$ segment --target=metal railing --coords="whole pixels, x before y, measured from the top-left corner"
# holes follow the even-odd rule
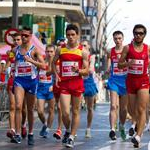
[[[3,121],[8,119],[9,115],[9,102],[7,90],[7,84],[5,83],[0,83],[0,121]]]
[[[57,4],[70,5],[81,5],[82,0],[18,0],[21,2],[39,2],[48,3]],[[3,2],[8,2],[13,0],[0,0]]]

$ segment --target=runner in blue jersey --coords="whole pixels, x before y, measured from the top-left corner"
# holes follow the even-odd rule
[[[22,45],[17,47],[16,51],[15,49],[16,54],[15,63],[15,69],[14,88],[14,92],[16,104],[15,122],[16,126],[16,135],[14,136],[12,141],[16,143],[21,143],[21,135],[20,137],[21,129],[21,119],[22,121],[21,113],[24,97],[26,97],[26,101],[28,114],[28,123],[29,127],[28,134],[28,145],[34,145],[33,131],[34,115],[34,111],[35,97],[37,90],[37,72],[38,74],[37,68],[40,68],[45,69],[45,65],[43,57],[39,50],[31,43],[32,31],[29,27],[24,27],[21,33],[22,39]]]
[[[50,64],[52,61],[55,54],[55,46],[53,45],[47,45],[45,53],[46,54],[45,61],[46,66],[47,66],[45,70],[41,69],[40,69],[39,73],[39,77],[37,93],[37,102],[38,114],[39,118],[43,124],[43,126],[40,132],[40,136],[47,138],[49,135],[50,129],[52,125],[54,117],[54,108],[55,102],[53,92],[53,75],[47,75],[47,71],[49,71],[49,66],[52,64]],[[48,117],[46,118],[44,111],[46,101],[48,104]]]
[[[90,43],[86,40],[82,41],[81,43],[83,47],[87,53],[89,57],[89,75],[84,77],[84,86],[85,90],[84,95],[85,102],[87,106],[87,128],[85,133],[85,137],[87,138],[91,138],[91,127],[93,116],[93,109],[95,97],[98,92],[98,90],[95,83],[93,75],[94,73],[95,56],[94,55],[90,55]]]

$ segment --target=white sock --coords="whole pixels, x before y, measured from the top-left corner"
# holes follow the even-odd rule
[[[73,140],[74,140],[74,136],[72,135],[70,135],[69,138]]]
[[[15,133],[15,129],[13,128],[10,129]]]
[[[141,137],[137,135],[136,134],[135,138],[139,143],[141,138]]]
[[[47,132],[50,132],[50,128],[48,126],[46,129]]]
[[[132,123],[131,128],[135,129],[135,124],[133,124]]]
[[[87,128],[87,130],[90,130],[90,128]]]
[[[115,129],[113,128],[110,129],[115,132]]]

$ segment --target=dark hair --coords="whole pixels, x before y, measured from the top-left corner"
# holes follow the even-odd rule
[[[31,35],[32,33],[32,29],[30,27],[24,26],[22,30],[25,30],[30,32]]]
[[[136,24],[133,29],[133,34],[137,28],[141,28],[145,30],[144,31],[145,35],[147,32],[147,30],[145,26],[141,24]]]
[[[13,38],[18,36],[22,36],[20,35],[22,34],[17,32],[13,34]]]
[[[115,35],[122,34],[120,35],[124,36],[123,32],[118,30],[113,32],[113,38]]]
[[[52,44],[48,44],[46,47],[46,49],[49,48],[53,48],[55,52],[56,49],[56,46]]]
[[[67,24],[66,32],[66,34],[68,30],[73,30],[77,33],[75,34],[79,34],[79,30],[77,26],[74,24],[69,24],[68,26]]]

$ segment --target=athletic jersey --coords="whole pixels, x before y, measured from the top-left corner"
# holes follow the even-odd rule
[[[110,56],[111,62],[111,76],[115,77],[122,76],[126,76],[127,74],[127,72],[128,70],[126,66],[124,69],[120,69],[118,68],[118,64],[121,54],[121,52],[119,52],[119,53],[115,51],[115,47],[114,46],[111,50]]]
[[[37,72],[37,67],[31,63],[24,60],[24,54],[23,56],[20,52],[21,48],[21,46],[18,46],[16,49],[16,54],[15,61],[16,59],[15,70],[15,77],[21,77],[27,79],[35,79],[37,76],[38,70]],[[27,56],[32,57],[31,54],[31,52],[36,48],[34,47],[36,46],[32,45],[31,46],[27,52],[26,54]]]
[[[52,75],[47,76],[46,74],[47,68],[46,70],[40,69],[39,74],[39,83],[50,84],[54,83],[53,82],[52,77]],[[49,66],[45,67],[48,68],[48,67]]]
[[[66,47],[60,49],[60,76],[61,80],[76,79],[82,78],[79,74],[78,72],[73,72],[72,69],[73,66],[78,66],[80,70],[82,67],[82,48],[81,50],[80,45],[78,48],[71,50]]]
[[[131,60],[133,61],[132,65],[128,68],[128,76],[133,76],[134,78],[135,74],[137,78],[138,77],[147,76],[148,74],[148,66],[149,62],[148,53],[148,45],[144,44],[143,45],[143,50],[141,52],[137,52],[134,48],[133,44],[131,44],[133,43],[129,44],[129,51],[127,57],[127,61],[131,61]]]

